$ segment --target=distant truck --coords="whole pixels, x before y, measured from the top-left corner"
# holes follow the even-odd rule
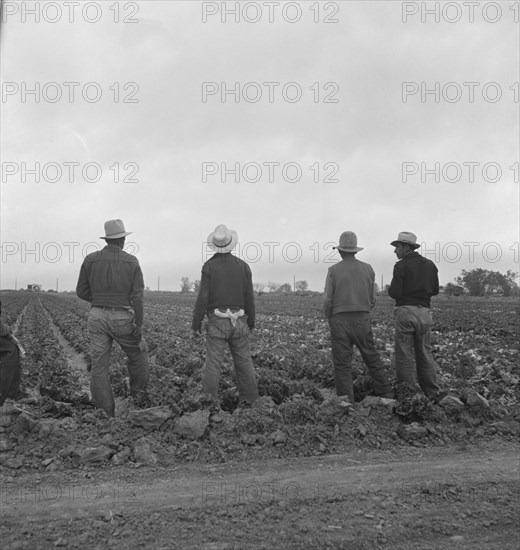
[[[27,286],[27,290],[29,291],[36,292],[40,292],[42,289],[42,285],[40,284],[28,284]]]

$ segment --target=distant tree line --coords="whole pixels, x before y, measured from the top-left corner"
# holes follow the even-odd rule
[[[483,296],[487,295],[500,294],[504,296],[518,295],[518,285],[515,280],[519,274],[509,270],[504,274],[497,271],[486,270],[481,268],[477,268],[469,271],[463,270],[460,276],[455,279],[456,283],[464,288],[468,292],[470,296]]]
[[[273,293],[285,293],[292,292],[293,289],[290,283],[285,283],[281,284],[270,281],[267,284],[260,282],[253,283],[253,289],[260,295],[264,293],[266,288]],[[181,293],[185,294],[193,291],[198,294],[200,286],[200,280],[190,281],[189,277],[181,277]],[[302,292],[308,290],[308,282],[305,280],[295,281],[295,291],[299,291]]]
[[[444,293],[453,296],[458,296],[466,293],[472,296],[501,295],[506,296],[515,296],[520,294],[519,288],[516,279],[519,275],[509,269],[505,274],[495,271],[479,268],[468,271],[463,269],[460,276],[456,277],[454,282],[449,282],[443,287]],[[266,283],[259,282],[253,283],[253,289],[260,295],[266,292],[266,287],[269,293],[289,293],[295,291],[303,292],[308,290],[308,282],[305,280],[295,281],[294,290],[290,283],[281,284],[271,281]],[[192,291],[198,293],[200,285],[200,280],[190,281],[188,277],[181,277],[181,293],[188,293]],[[376,293],[388,294],[389,284],[385,285],[382,292],[376,283]]]
[[[452,296],[459,296],[465,294],[472,296],[482,296],[493,295],[514,296],[519,295],[519,287],[515,280],[519,274],[509,270],[504,274],[497,271],[486,270],[481,268],[477,268],[472,270],[463,270],[459,276],[455,278],[454,282],[449,282],[442,288],[445,294]],[[388,294],[389,284],[384,286],[383,294]]]

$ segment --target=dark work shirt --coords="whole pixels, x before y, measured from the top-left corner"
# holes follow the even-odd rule
[[[389,290],[389,296],[396,300],[396,306],[411,305],[418,305],[429,308],[431,296],[439,294],[438,270],[435,264],[430,260],[422,256],[416,252],[410,252],[395,264],[393,272],[393,276]]]
[[[213,312],[215,308],[227,308],[244,309],[249,327],[253,329],[255,322],[255,310],[251,271],[248,264],[230,253],[223,254],[217,253],[210,258],[202,267],[200,287],[194,310],[192,326],[193,330],[200,330],[205,315]]]
[[[136,318],[136,324],[142,324],[142,307],[144,288],[143,275],[138,261],[136,257],[122,250],[119,246],[111,244],[106,246],[102,250],[86,255],[81,268],[76,291],[78,297],[91,303],[92,306],[122,307],[134,307]]]

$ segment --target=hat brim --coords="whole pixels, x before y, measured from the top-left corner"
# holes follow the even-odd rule
[[[406,244],[410,246],[415,249],[420,248],[421,245],[419,244],[402,241],[395,240],[390,243],[390,245],[395,247],[398,244]]]
[[[132,232],[123,232],[112,235],[108,235],[100,237],[100,239],[105,239],[103,240],[110,239],[117,239],[132,234]]]
[[[236,231],[230,229],[229,231],[231,234],[231,240],[226,246],[222,247],[217,246],[213,243],[214,231],[208,235],[207,242],[208,246],[217,253],[228,253],[232,251],[235,247],[237,243],[238,239],[238,235]]]
[[[365,248],[361,247],[347,248],[338,246],[337,247],[333,247],[333,249],[336,249],[340,251],[347,252],[357,252],[362,250]]]

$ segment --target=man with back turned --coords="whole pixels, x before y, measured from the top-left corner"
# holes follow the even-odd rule
[[[401,232],[396,240],[390,243],[398,259],[394,267],[392,280],[388,293],[396,302],[395,313],[395,361],[397,382],[406,382],[415,387],[416,377],[422,391],[429,397],[439,390],[437,383],[436,366],[431,349],[431,297],[439,293],[438,269],[432,261],[420,255],[416,250],[419,246],[416,235],[410,232]]]
[[[193,314],[192,329],[195,334],[200,334],[203,320],[207,316],[206,331],[206,359],[202,379],[202,390],[217,402],[221,367],[224,357],[225,349],[229,346],[234,364],[240,405],[248,407],[258,398],[257,384],[250,351],[249,336],[255,325],[255,309],[251,270],[248,264],[231,253],[237,244],[238,238],[237,232],[220,223],[207,238],[208,245],[215,253],[202,267],[200,287]]]
[[[376,394],[386,398],[393,398],[393,391],[386,372],[376,349],[371,327],[370,312],[375,304],[375,274],[373,268],[367,263],[357,260],[355,254],[364,249],[357,246],[357,235],[350,231],[346,231],[341,234],[339,244],[336,248],[340,253],[342,260],[329,268],[325,285],[324,302],[324,313],[329,322],[331,336],[336,392],[338,396],[347,395],[351,403],[354,403],[354,396],[352,372],[353,346],[358,348],[371,376]]]
[[[144,398],[149,376],[147,347],[142,334],[144,311],[143,302],[144,284],[142,271],[136,257],[124,251],[125,237],[129,235],[120,219],[105,222],[105,236],[106,246],[101,250],[87,255],[82,264],[76,291],[78,297],[91,303],[91,308],[88,318],[88,327],[90,339],[91,367],[91,389],[93,401],[97,407],[103,409],[109,417],[115,415],[115,403],[109,377],[109,365],[113,340],[117,341],[127,356],[131,395],[138,405]]]

